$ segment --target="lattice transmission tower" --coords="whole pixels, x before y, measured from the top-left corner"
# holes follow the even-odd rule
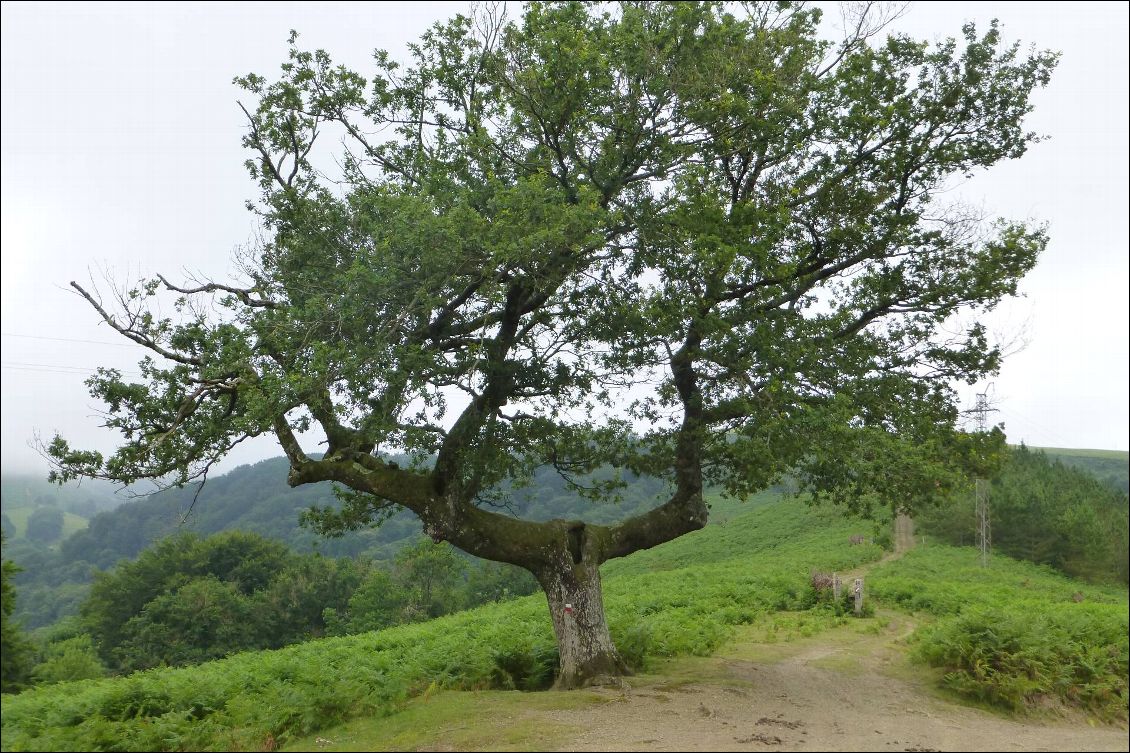
[[[977,536],[980,553],[981,565],[987,568],[991,549],[991,526],[990,507],[986,479],[980,476],[974,479],[977,526]],[[977,393],[975,407],[968,412],[974,419],[976,430],[979,434],[984,434],[987,429],[987,422],[988,414],[997,410],[989,406],[988,393]]]

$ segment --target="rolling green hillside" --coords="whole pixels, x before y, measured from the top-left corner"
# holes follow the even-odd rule
[[[321,483],[292,488],[287,485],[287,459],[275,458],[235,469],[211,480],[197,493],[197,486],[169,490],[119,504],[113,509],[93,515],[88,524],[68,516],[63,542],[49,547],[20,538],[21,528],[11,519],[18,533],[6,542],[4,556],[22,568],[15,581],[21,595],[15,615],[27,629],[43,628],[75,612],[87,589],[93,569],[107,570],[124,560],[135,558],[144,548],[172,534],[186,531],[206,535],[227,531],[246,531],[280,541],[299,552],[315,551],[334,557],[363,555],[389,561],[404,545],[420,536],[421,526],[413,513],[403,509],[376,529],[368,528],[337,538],[327,539],[300,525],[301,513],[313,505],[330,506],[336,504],[330,483]],[[567,516],[601,524],[625,517],[656,505],[667,493],[663,483],[653,478],[627,477],[618,503],[593,504],[571,491],[560,476],[544,468],[535,474],[534,484],[513,494],[512,513],[535,521]],[[7,488],[20,500],[40,488],[23,479],[13,478]],[[62,487],[57,502],[62,505],[84,487]],[[60,489],[43,483],[47,490]],[[57,500],[43,497],[45,504]]]
[[[1068,466],[1077,468],[1091,474],[1108,486],[1125,494],[1130,493],[1130,452],[1123,451],[1045,447],[1043,448],[1030,448],[1041,450],[1050,458]]]
[[[407,699],[442,688],[541,688],[551,682],[556,653],[544,600],[537,595],[421,623],[343,638],[313,641],[276,651],[246,653],[191,668],[152,670],[125,677],[42,687],[2,699],[4,749],[243,750],[271,748],[359,715],[380,716],[397,713]],[[927,627],[957,649],[939,656],[924,655],[922,660],[952,668],[954,689],[1011,706],[1051,694],[1107,717],[1126,716],[1127,593],[1124,588],[1086,586],[1036,566],[996,557],[989,571],[976,571],[974,550],[937,546],[876,570],[874,591],[885,605],[938,615]],[[784,621],[810,634],[849,619],[820,599],[809,583],[812,570],[845,571],[876,559],[883,553],[874,545],[851,545],[850,536],[871,531],[870,522],[844,519],[833,510],[811,508],[794,500],[765,501],[725,522],[605,566],[605,600],[613,635],[624,656],[638,668],[658,657],[711,653],[727,642],[742,623],[756,623],[783,609],[801,613]],[[993,646],[968,636],[997,609],[1012,614],[1019,610],[1040,615],[1008,643]],[[963,667],[971,652],[998,669],[990,678],[979,678]],[[1037,662],[1053,687],[1016,679],[1030,662]]]

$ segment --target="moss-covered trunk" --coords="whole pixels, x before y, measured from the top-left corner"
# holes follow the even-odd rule
[[[707,512],[696,477],[686,484],[692,492],[679,491],[664,505],[612,526],[591,525],[578,520],[526,521],[506,517],[452,500],[445,504],[435,503],[420,510],[426,530],[479,557],[513,564],[531,571],[545,592],[560,655],[559,673],[555,688],[566,689],[610,683],[631,672],[613,644],[605,615],[599,567],[604,561],[661,544],[706,524]]]
[[[630,672],[613,645],[605,616],[599,568],[597,564],[583,561],[537,573],[538,579],[545,591],[560,653],[559,673],[554,689],[570,689],[614,682]]]

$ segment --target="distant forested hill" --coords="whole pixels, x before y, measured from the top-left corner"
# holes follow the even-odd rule
[[[330,556],[346,556],[364,553],[379,557],[386,555],[381,547],[419,533],[419,526],[413,514],[405,510],[376,529],[356,532],[337,539],[326,539],[299,525],[300,512],[314,505],[332,505],[336,502],[329,482],[292,488],[287,485],[287,460],[276,458],[241,467],[207,482],[198,495],[196,486],[168,490],[121,505],[112,511],[94,516],[88,528],[63,541],[59,551],[66,561],[84,560],[104,569],[123,557],[133,557],[153,541],[183,529],[207,535],[228,530],[245,530],[287,543],[291,548],[301,551],[316,549]],[[632,478],[620,504],[593,505],[567,489],[564,480],[548,469],[537,472],[532,486],[514,492],[511,513],[536,520],[557,517],[581,517],[591,522],[606,522],[651,508],[665,489],[657,480]]]
[[[1077,468],[1090,474],[1106,485],[1125,494],[1130,494],[1130,452],[1111,450],[1056,448],[1031,448],[1041,450],[1051,459],[1056,460],[1065,465]]]
[[[6,513],[9,509],[32,507],[45,504],[51,504],[87,519],[100,512],[110,510],[127,501],[128,497],[115,494],[115,484],[102,481],[85,480],[81,483],[70,484],[62,487],[47,481],[45,475],[17,474],[4,474],[0,479],[0,506]]]
[[[115,509],[93,515],[86,527],[53,544],[14,537],[5,544],[4,558],[14,560],[23,570],[15,580],[20,593],[17,615],[27,628],[44,627],[73,612],[86,593],[93,568],[106,570],[123,560],[133,558],[155,541],[182,530],[206,535],[231,530],[249,531],[283,542],[298,552],[315,550],[331,557],[364,555],[377,559],[390,559],[407,542],[418,538],[421,529],[415,515],[405,509],[376,529],[367,529],[330,540],[300,526],[300,512],[313,505],[331,505],[336,502],[329,483],[290,488],[287,484],[287,459],[277,458],[241,467],[208,481],[198,494],[195,486],[165,491],[118,505]],[[666,486],[656,479],[630,477],[619,504],[593,504],[568,489],[565,481],[550,469],[541,469],[530,486],[514,492],[507,507],[496,511],[532,519],[581,518],[597,524],[636,514],[662,501]]]

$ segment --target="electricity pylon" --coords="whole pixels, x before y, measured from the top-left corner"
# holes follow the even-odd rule
[[[991,533],[990,510],[986,480],[980,476],[974,479],[975,485],[976,512],[978,531],[978,542],[982,567],[987,567],[991,548]],[[988,413],[997,411],[989,407],[988,393],[978,393],[975,407],[968,412],[975,417],[976,431],[983,435],[986,431]]]

